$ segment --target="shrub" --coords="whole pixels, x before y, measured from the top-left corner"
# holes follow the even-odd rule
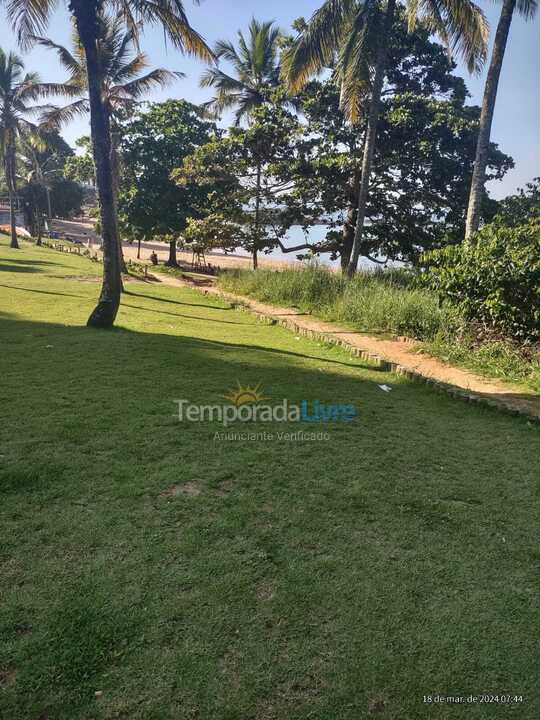
[[[509,226],[498,220],[482,228],[475,236],[472,243],[451,246],[424,254],[422,261],[426,269],[423,279],[423,283],[456,306],[466,319],[479,322],[508,336],[520,339],[540,340],[540,219],[534,218],[525,223],[514,227]]]

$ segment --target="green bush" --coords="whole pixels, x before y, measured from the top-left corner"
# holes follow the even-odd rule
[[[448,247],[424,254],[423,261],[426,271],[423,277],[423,283],[456,306],[466,319],[478,322],[507,336],[520,339],[540,340],[540,219],[532,218],[526,223],[513,227],[503,223],[500,219],[481,229],[470,243]]]

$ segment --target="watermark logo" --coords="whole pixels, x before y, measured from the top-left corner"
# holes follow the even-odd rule
[[[256,386],[244,385],[237,381],[237,387],[228,391],[223,397],[228,403],[208,405],[196,404],[187,399],[178,399],[174,401],[177,407],[177,417],[180,422],[210,422],[219,424],[226,428],[236,422],[247,423],[251,422],[262,423],[345,423],[353,421],[359,414],[354,403],[330,402],[304,399],[297,403],[291,402],[286,398],[271,404],[267,402],[271,399],[265,396],[260,381]]]
[[[228,394],[224,395],[224,399],[228,400],[237,407],[248,404],[256,404],[271,399],[264,396],[261,389],[262,383],[260,382],[254,387],[248,386],[243,387],[239,381],[237,382],[237,388],[229,390]]]

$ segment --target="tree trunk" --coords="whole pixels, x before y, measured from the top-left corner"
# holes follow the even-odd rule
[[[14,138],[13,131],[8,130],[8,136],[6,144],[4,161],[6,185],[7,185],[10,208],[10,233],[11,237],[10,248],[19,249],[19,246],[16,231],[16,212],[15,207],[16,185],[15,157]]]
[[[350,277],[356,272],[362,244],[362,239],[365,220],[370,178],[376,141],[377,129],[381,103],[381,96],[385,75],[389,41],[392,30],[396,0],[388,0],[383,26],[380,30],[377,53],[375,73],[370,104],[364,149],[358,200],[358,211],[353,246],[347,272]]]
[[[50,191],[49,187],[45,185],[46,194],[47,198],[47,203],[48,217],[50,221],[52,219],[52,215],[51,200]]]
[[[111,162],[113,182],[113,189],[116,212],[118,211],[118,203],[120,179],[120,167],[118,149],[118,139],[116,133],[112,131],[111,136]],[[118,248],[120,268],[122,273],[127,273],[127,269],[123,253],[122,243],[122,239],[119,232],[118,237]]]
[[[255,209],[255,237],[252,255],[253,259],[253,268],[255,271],[258,267],[258,253],[260,242],[260,215],[261,193],[261,177],[262,171],[260,162],[258,162],[257,167],[256,186]]]
[[[479,130],[467,213],[465,237],[467,242],[478,229],[480,224],[480,216],[485,190],[485,183],[491,130],[500,75],[516,0],[504,0],[494,42],[491,60],[486,81],[481,112]]]
[[[343,227],[342,238],[342,242],[340,254],[340,260],[341,270],[344,274],[346,272],[350,261],[354,239],[356,215],[357,212],[356,207],[351,204],[348,209],[347,214],[347,218]]]
[[[356,224],[359,187],[360,177],[356,172],[348,188],[348,201],[347,214],[342,233],[342,240],[340,252],[340,264],[342,273],[346,273],[350,261],[353,244]]]
[[[36,243],[37,247],[42,245],[42,223],[40,210],[39,205],[39,199],[36,205],[36,214],[35,218],[37,234]]]
[[[137,255],[137,259],[140,259],[141,247],[141,238],[139,235],[138,240]]]
[[[10,231],[11,237],[10,248],[19,249],[19,246],[16,231],[16,221],[15,204],[13,194],[13,192],[9,191],[10,215]]]
[[[166,266],[174,267],[178,267],[176,247],[176,240],[169,242],[169,257],[166,263],[165,262]]]
[[[78,33],[84,48],[87,68],[91,129],[102,230],[103,246],[103,282],[98,304],[89,317],[87,325],[99,328],[110,328],[114,323],[120,303],[121,285],[121,278],[118,247],[118,233],[111,162],[111,144],[110,123],[102,98],[102,85],[101,70],[98,58],[96,40],[98,36],[98,12],[99,0],[70,0],[70,7],[75,17]]]

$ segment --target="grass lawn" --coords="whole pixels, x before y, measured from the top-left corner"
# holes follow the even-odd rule
[[[10,720],[185,720],[356,720],[364,718],[540,718],[535,676],[538,609],[534,569],[538,564],[538,529],[535,496],[540,446],[537,429],[521,419],[465,404],[375,368],[337,348],[319,345],[195,291],[129,282],[116,329],[107,333],[83,327],[99,290],[100,267],[83,258],[25,245],[20,251],[9,250],[5,236],[0,237],[1,493],[0,717]],[[178,422],[174,399],[216,404],[237,381],[251,386],[259,382],[272,401],[305,399],[356,404],[360,412],[355,422],[328,425],[330,441],[215,441],[216,424]],[[514,707],[480,703],[469,706],[423,704],[424,694],[479,694],[483,692],[524,696]],[[309,423],[235,426],[236,431],[313,431]]]

